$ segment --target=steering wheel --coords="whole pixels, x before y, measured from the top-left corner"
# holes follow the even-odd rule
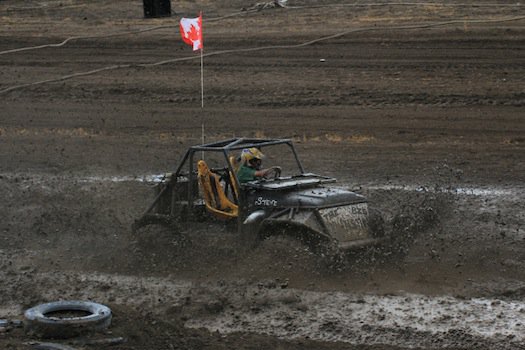
[[[281,172],[282,172],[280,167],[276,166],[274,167],[272,167],[271,170],[268,174],[268,176],[265,176],[265,178],[277,179],[278,178],[281,176]],[[269,174],[273,173],[273,176],[272,176]]]
[[[282,171],[281,167],[275,167],[274,170],[274,179],[276,179],[280,177],[282,172]]]

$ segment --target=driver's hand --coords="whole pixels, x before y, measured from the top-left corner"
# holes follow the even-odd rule
[[[267,179],[273,176],[274,177],[279,177],[281,173],[281,167],[279,166],[273,166],[271,167],[266,169],[264,173],[263,178]]]

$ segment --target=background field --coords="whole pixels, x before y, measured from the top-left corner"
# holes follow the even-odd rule
[[[172,1],[173,17],[144,20],[141,1],[0,1],[0,6],[0,214],[0,318],[21,318],[25,308],[41,302],[70,298],[87,298],[107,304],[116,312],[111,332],[128,340],[114,349],[265,349],[402,349],[407,348],[524,349],[525,223],[525,10],[513,1],[440,2],[408,3],[325,1],[308,2],[288,1],[288,7],[259,10],[254,1]],[[341,185],[367,195],[391,225],[393,218],[405,217],[403,229],[414,237],[405,256],[386,259],[365,251],[350,257],[347,266],[335,270],[295,241],[271,240],[255,248],[243,245],[237,234],[221,226],[202,224],[179,235],[156,226],[134,236],[129,229],[153,197],[145,177],[172,171],[188,146],[200,142],[203,122],[207,142],[233,136],[294,138],[306,170],[337,177]],[[179,39],[178,19],[195,16],[204,11],[204,109],[200,97],[200,57]],[[26,350],[29,339],[19,328],[0,334],[0,347]],[[58,47],[34,48],[70,39]],[[363,307],[362,318],[351,319]],[[382,302],[396,307],[381,309]],[[479,303],[490,306],[473,310]]]

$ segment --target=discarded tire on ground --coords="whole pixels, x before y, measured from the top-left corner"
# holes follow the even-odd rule
[[[102,330],[106,328],[110,325],[112,316],[111,311],[108,307],[97,303],[86,301],[58,301],[38,305],[25,311],[25,326],[26,332],[39,337],[46,338],[69,338],[83,334]],[[54,313],[76,313],[81,312],[88,314],[84,316],[67,316],[63,317],[52,315]]]

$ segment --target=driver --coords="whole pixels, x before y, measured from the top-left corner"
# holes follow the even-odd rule
[[[247,148],[242,150],[241,155],[241,165],[237,173],[237,176],[240,183],[243,183],[266,177],[273,172],[276,175],[280,173],[281,168],[277,166],[265,169],[261,169],[262,160],[266,156],[257,148],[253,147],[251,148]]]

